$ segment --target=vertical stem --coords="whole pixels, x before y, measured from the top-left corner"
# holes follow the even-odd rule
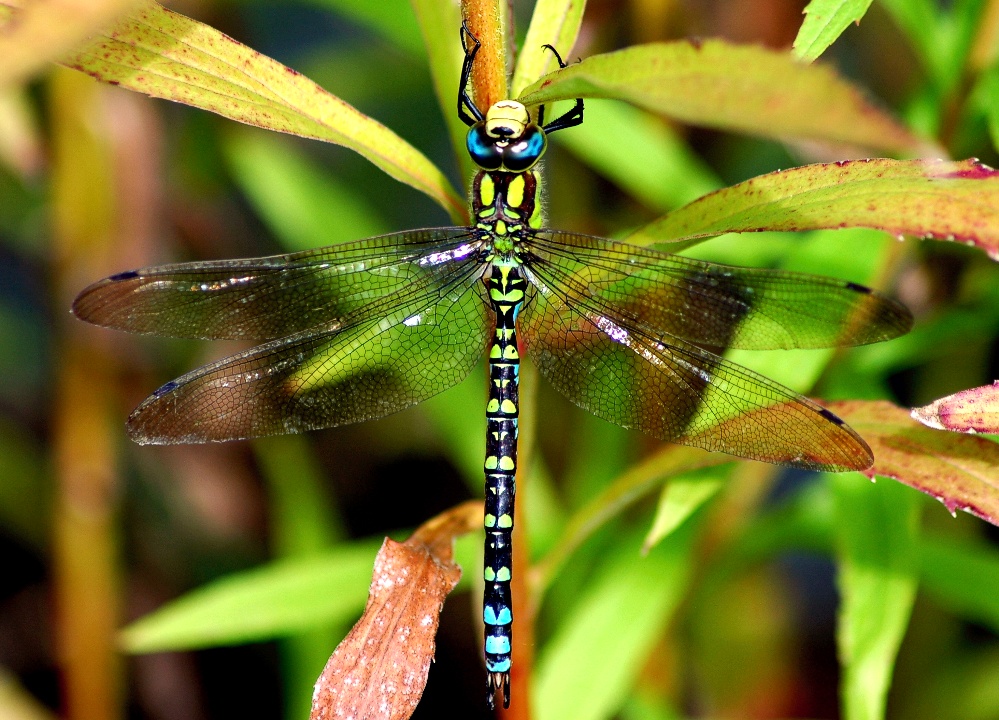
[[[507,43],[507,17],[508,9],[506,0],[465,0],[462,4],[462,15],[468,27],[482,44],[472,70],[473,98],[480,109],[484,112],[495,102],[508,98],[507,71],[508,60]]]
[[[84,325],[68,313],[73,296],[87,284],[118,269],[147,265],[159,203],[158,180],[159,128],[149,104],[133,94],[101,86],[79,73],[55,68],[49,88],[52,124],[53,286],[59,324],[53,416],[57,493],[53,519],[55,623],[63,690],[63,717],[73,720],[109,720],[123,716],[120,660],[116,637],[119,614],[120,585],[116,519],[118,483],[116,457],[124,438],[116,354],[104,345],[111,335]]]
[[[70,720],[110,720],[121,716],[120,665],[114,636],[117,628],[119,579],[114,531],[117,480],[114,447],[114,406],[113,361],[82,328],[74,326],[67,313],[62,324],[55,403],[55,447],[58,490],[54,516],[54,538],[57,641],[62,676],[64,716]],[[54,152],[53,190],[56,238],[56,306],[66,308],[74,288],[81,287],[80,273],[92,273],[101,262],[113,233],[115,206],[112,159],[107,139],[103,102],[105,90],[83,75],[59,69],[52,74],[51,91]]]

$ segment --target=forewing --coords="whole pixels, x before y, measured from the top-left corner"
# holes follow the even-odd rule
[[[261,346],[201,368],[162,387],[135,410],[128,420],[129,435],[140,444],[202,443],[288,433],[349,424],[382,417],[415,404],[460,382],[482,356],[493,327],[488,310],[475,286],[481,271],[476,260],[452,261],[431,270],[412,285],[362,307],[327,328],[308,330]]]
[[[707,346],[752,349],[815,348],[858,345],[889,339],[909,331],[913,319],[904,306],[866,287],[826,277],[765,269],[742,268],[709,263],[589,236],[555,231],[537,231],[524,243],[525,261],[535,275],[567,304],[648,328],[654,337],[672,336]]]
[[[83,320],[102,326],[139,333],[208,339],[274,339],[332,323],[383,297],[415,283],[441,261],[475,252],[468,228],[441,228],[402,232],[305,252],[261,258],[172,264],[119,273],[87,287],[74,301],[73,312]]]
[[[662,439],[756,460],[814,470],[859,470],[869,467],[874,460],[866,443],[834,414],[773,381],[683,341],[654,338],[647,329],[622,325],[607,317],[570,307],[542,285],[533,289],[518,322],[529,354],[549,381],[574,404],[621,427],[637,429]]]

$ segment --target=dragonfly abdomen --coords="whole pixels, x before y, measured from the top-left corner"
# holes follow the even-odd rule
[[[491,306],[496,315],[495,337],[489,353],[489,397],[486,413],[487,422],[485,472],[485,505],[484,522],[486,537],[484,556],[484,579],[486,583],[484,595],[483,618],[485,625],[485,653],[490,699],[499,688],[503,688],[505,701],[509,696],[509,672],[511,664],[512,616],[510,583],[512,575],[512,532],[514,521],[519,403],[519,355],[516,332],[516,319],[525,297],[526,283],[515,262],[494,261],[490,277],[486,280]]]

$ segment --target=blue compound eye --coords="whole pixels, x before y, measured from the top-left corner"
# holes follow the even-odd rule
[[[487,134],[484,123],[477,123],[470,128],[466,138],[466,147],[474,163],[479,167],[485,170],[497,170],[501,165],[503,160],[501,152],[495,143],[496,141]]]
[[[536,125],[530,125],[525,131],[521,138],[516,142],[508,146],[503,154],[503,165],[512,172],[523,172],[533,166],[541,157],[546,149],[547,141],[544,131]]]

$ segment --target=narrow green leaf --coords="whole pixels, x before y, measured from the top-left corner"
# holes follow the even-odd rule
[[[683,446],[665,445],[662,449],[630,469],[608,485],[605,491],[577,511],[569,521],[559,541],[533,569],[533,590],[541,595],[564,563],[581,544],[604,524],[631,504],[655,489],[665,478],[678,473],[732,462],[731,458],[718,453],[706,453],[698,449]]]
[[[459,39],[461,16],[458,4],[447,0],[410,0],[422,35],[435,92],[448,128],[454,150],[464,179],[471,176],[474,168],[465,146],[467,128],[456,113],[456,97],[464,54]],[[371,0],[361,0],[369,4]]]
[[[570,55],[576,41],[586,5],[585,0],[537,0],[527,34],[517,61],[511,86],[511,92],[515,96],[521,93],[523,89],[548,72],[550,68],[557,67],[554,55],[542,46],[549,44],[559,52],[566,63],[571,62]]]
[[[257,131],[239,131],[225,134],[222,147],[227,161],[239,185],[285,249],[290,252],[315,248],[381,234],[389,231],[365,199],[326,173],[285,138]]]
[[[941,32],[941,23],[934,0],[880,0],[880,4],[884,7],[908,38],[927,69],[935,75],[938,69],[938,52],[935,46],[939,43]]]
[[[276,638],[322,624],[352,620],[364,609],[374,558],[381,542],[369,542],[339,546],[335,551],[307,558],[276,562],[263,567],[232,575],[197,589],[129,625],[121,633],[122,646],[132,654],[236,644]]]
[[[599,173],[654,210],[663,212],[676,208],[720,187],[721,183],[707,164],[690,149],[684,141],[661,120],[645,112],[621,103],[595,101],[586,104],[586,122],[570,131],[553,135],[553,141],[565,147]]]
[[[138,0],[34,0],[24,3],[16,2],[0,16],[0,79],[0,89],[24,82],[106,25],[135,6]]]
[[[873,0],[811,0],[804,12],[806,16],[793,44],[792,55],[809,63],[819,57],[843,32],[852,23],[859,23],[871,4]]]
[[[518,99],[529,106],[580,97],[620,99],[688,123],[782,139],[800,139],[840,143],[898,153],[920,153],[926,145],[884,111],[872,104],[862,92],[825,66],[803,64],[783,53],[754,46],[738,46],[717,39],[698,43],[683,41],[642,45],[591,57],[545,76],[524,90]]]
[[[839,585],[842,596],[837,633],[837,640],[843,671],[841,686],[842,713],[845,720],[880,720],[884,718],[886,698],[897,653],[908,624],[917,589],[918,553],[918,496],[896,483],[870,484],[852,473],[833,477],[836,514],[834,522],[839,555]]]
[[[990,138],[994,149],[999,150],[999,64],[983,74],[980,80],[980,90],[983,109],[985,113]]]
[[[96,36],[89,44],[64,60],[64,64],[103,81],[157,97],[187,104],[251,125],[339,144],[358,152],[394,178],[425,193],[441,205],[458,222],[466,215],[465,203],[438,168],[421,153],[377,121],[365,115],[295,71],[239,43],[212,28],[172,12],[150,1],[143,3],[137,11]]]
[[[999,553],[995,548],[979,543],[971,544],[966,541],[957,542],[941,538],[926,538],[921,544],[921,576],[923,587],[941,603],[961,616],[987,625],[999,633],[999,594],[995,590],[999,585]]]
[[[658,543],[669,536],[680,527],[701,507],[717,494],[727,477],[727,473],[717,467],[708,470],[680,475],[669,480],[661,493],[653,523],[643,543],[643,552],[647,552]]]
[[[404,51],[416,57],[423,53],[423,44],[418,28],[413,22],[413,17],[407,0],[381,0],[374,2],[367,0],[307,0],[314,5],[332,10],[377,33]]]
[[[690,578],[693,531],[686,526],[658,546],[645,558],[640,557],[633,546],[614,556],[602,567],[577,605],[563,617],[563,621],[540,655],[535,677],[533,710],[539,720],[595,720],[612,717],[624,702],[651,649],[658,640],[687,588]],[[585,657],[588,666],[585,671],[579,666]],[[600,679],[593,683],[592,672]]]
[[[764,175],[712,193],[635,231],[627,240],[635,244],[670,243],[671,252],[690,246],[698,239],[725,233],[776,230],[792,231],[862,227],[883,230],[893,234],[960,241],[980,247],[994,258],[999,258],[999,173],[973,160],[959,162],[877,159],[811,165]]]

